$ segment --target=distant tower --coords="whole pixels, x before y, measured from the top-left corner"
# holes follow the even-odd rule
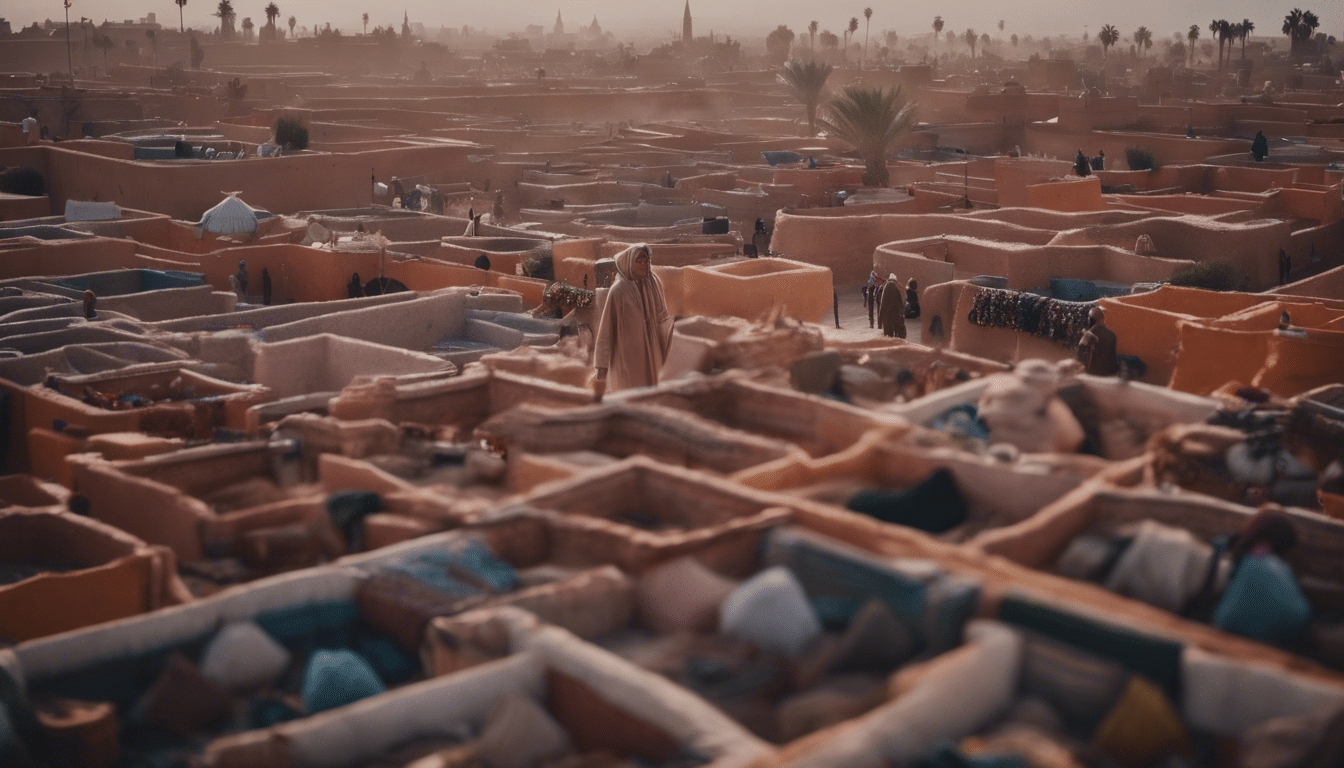
[[[557,18],[554,26],[553,33],[556,35],[564,35],[564,26],[560,11],[557,11]]]
[[[599,35],[603,32],[598,22],[596,15],[594,15],[591,25],[589,27],[589,32],[594,35]]]
[[[683,21],[683,29],[682,36],[683,42],[689,44],[692,40],[693,36],[692,31],[692,18],[689,6],[689,0],[686,0]]]
[[[411,29],[409,23],[408,13],[404,9],[404,17],[402,31],[402,36],[409,38],[411,33]]]

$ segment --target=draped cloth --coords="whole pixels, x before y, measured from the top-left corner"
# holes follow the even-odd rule
[[[615,257],[617,276],[607,295],[595,342],[594,367],[608,369],[608,388],[612,391],[655,385],[671,344],[673,322],[667,310],[661,280],[651,271],[647,278],[639,280],[632,279],[635,256],[646,245],[634,245]]]

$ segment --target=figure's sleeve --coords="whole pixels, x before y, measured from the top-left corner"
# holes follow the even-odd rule
[[[612,350],[615,344],[617,322],[615,303],[615,297],[612,290],[608,290],[595,339],[594,359],[593,364],[595,368],[610,368]]]

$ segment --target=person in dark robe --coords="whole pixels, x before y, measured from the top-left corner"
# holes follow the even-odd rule
[[[96,296],[92,290],[86,290],[83,294],[83,306],[84,316],[86,320],[91,320],[96,319],[96,308],[97,300]]]
[[[491,267],[491,262],[489,258],[486,254],[482,253],[475,259],[474,266],[477,268],[485,271],[489,271]]]
[[[1279,285],[1283,285],[1289,281],[1291,269],[1291,260],[1284,249],[1280,248],[1278,260],[1279,280]]]
[[[246,268],[246,264],[245,260],[240,260],[238,264],[238,270],[236,276],[241,296],[246,297],[248,293],[249,275]]]
[[[1251,148],[1251,152],[1253,159],[1257,162],[1261,162],[1269,155],[1269,149],[1267,140],[1262,131],[1258,131],[1253,140]]]
[[[920,316],[919,294],[918,285],[916,279],[912,278],[907,282],[906,289],[905,319],[914,319]]]
[[[1081,149],[1078,149],[1074,161],[1074,169],[1076,174],[1080,177],[1088,177],[1091,173],[1090,165],[1087,157],[1082,153]]]
[[[263,268],[261,275],[261,285],[263,305],[270,306],[272,299],[272,292],[273,288],[271,278],[267,269]]]
[[[878,292],[883,282],[875,271],[871,271],[863,290],[864,303],[867,310],[871,329],[875,327],[875,322],[874,317],[878,296]]]
[[[1099,307],[1093,306],[1089,313],[1090,326],[1083,334],[1078,345],[1078,356],[1088,374],[1100,376],[1114,376],[1118,371],[1117,340],[1115,333],[1106,327],[1104,311]]]
[[[348,298],[357,298],[363,296],[363,285],[359,275],[356,271],[352,276],[350,282],[347,286]]]
[[[767,230],[763,219],[757,218],[755,224],[755,228],[752,237],[752,243],[755,245],[758,256],[769,256],[770,233]]]
[[[903,291],[896,276],[891,273],[879,293],[877,319],[884,336],[906,339],[907,332],[904,320],[905,309]]]

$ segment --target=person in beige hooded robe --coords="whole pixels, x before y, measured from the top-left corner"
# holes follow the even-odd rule
[[[663,288],[659,278],[652,272],[650,248],[641,244],[628,248],[615,258],[616,278],[608,292],[595,341],[594,366],[596,370],[595,391],[599,401],[608,387],[616,391],[655,385],[671,343],[673,322],[667,310]]]

